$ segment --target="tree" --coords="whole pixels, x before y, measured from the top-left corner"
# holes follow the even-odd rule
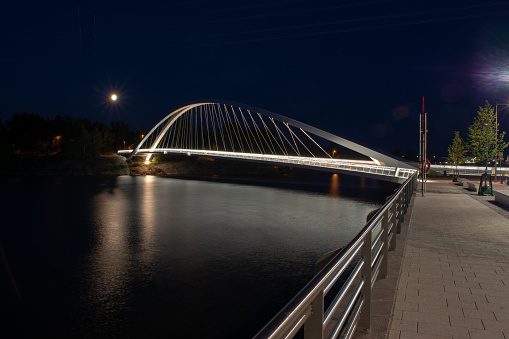
[[[96,121],[93,124],[93,128],[94,130],[98,130],[101,134],[102,142],[102,147],[101,149],[103,154],[113,153],[118,149],[115,149],[114,144],[115,140],[114,139],[114,135],[111,130],[109,126],[102,122]]]
[[[487,100],[484,107],[479,107],[478,114],[473,123],[469,128],[469,149],[472,156],[475,157],[477,162],[484,164],[485,168],[485,174],[487,174],[487,169],[489,161],[494,160],[499,151],[503,151],[508,145],[508,143],[504,143],[503,139],[505,135],[505,132],[498,134],[498,125],[496,121],[496,117],[494,112],[494,108]]]
[[[467,150],[463,141],[461,137],[460,136],[459,131],[456,131],[455,134],[452,144],[448,147],[449,162],[450,160],[456,168],[455,172],[455,176],[458,171],[457,170],[457,166],[464,162],[466,160],[466,156]],[[456,181],[457,181],[457,177],[455,177]]]
[[[71,159],[83,159],[96,158],[100,156],[103,143],[103,139],[100,131],[96,128],[92,128],[92,125],[88,119],[84,119],[80,120],[75,120],[71,126],[71,133],[70,137],[66,143],[61,146],[66,158]]]
[[[30,114],[25,112],[24,114],[15,113],[10,120],[6,121],[6,126],[9,133],[9,137],[16,153],[21,154],[42,154],[46,152],[47,145],[51,143],[52,138],[49,129],[49,123],[38,115],[33,113]]]
[[[14,155],[14,151],[11,143],[8,136],[8,132],[7,128],[3,123],[1,119],[0,120],[0,157],[3,161],[10,160]]]
[[[111,121],[111,131],[114,136],[114,144],[115,151],[121,149],[127,148],[134,143],[134,134],[129,127],[127,123],[119,121]]]

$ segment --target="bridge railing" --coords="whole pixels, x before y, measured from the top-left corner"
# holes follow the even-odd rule
[[[480,166],[468,166],[462,165],[464,166],[457,166],[457,169],[460,175],[480,175],[485,173],[486,167]],[[456,166],[450,165],[431,165],[431,169],[437,171],[441,173],[443,172],[446,174],[452,174],[456,170]],[[497,167],[497,175],[509,175],[509,167]],[[487,168],[489,174],[494,174],[496,168],[492,167]]]
[[[400,179],[407,179],[416,171],[413,169],[400,168],[377,165],[370,161],[347,160],[335,159],[306,157],[290,156],[251,153],[229,152],[189,149],[177,149],[171,148],[169,149],[158,149],[154,150],[148,149],[139,149],[137,153],[144,153],[183,154],[216,157],[223,157],[246,160],[269,162],[276,162],[291,165],[302,165],[326,168],[353,171],[372,174],[396,177]]]
[[[350,243],[335,255],[291,301],[256,335],[254,339],[277,338],[292,338],[302,327],[305,339],[328,338],[351,338],[356,328],[369,329],[371,325],[371,291],[376,281],[387,276],[388,264],[388,251],[396,248],[396,234],[399,230],[414,190],[416,186],[416,178],[415,173],[391,196]]]

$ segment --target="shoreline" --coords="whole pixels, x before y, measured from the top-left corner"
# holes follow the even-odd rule
[[[1,176],[86,176],[99,175],[110,176],[129,175],[129,167],[125,158],[117,155],[101,156],[100,158],[77,160],[59,160],[55,161],[47,158],[29,158],[23,159],[11,166],[0,170]]]

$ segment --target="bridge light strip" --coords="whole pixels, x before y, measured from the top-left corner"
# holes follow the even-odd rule
[[[323,158],[319,158],[292,156],[273,155],[267,154],[216,151],[189,149],[182,149],[163,148],[155,150],[149,149],[140,149],[137,153],[163,153],[186,154],[190,153],[199,157],[199,155],[213,157],[238,159],[255,160],[267,162],[274,162],[288,164],[288,166],[297,165],[335,169],[366,173],[402,178],[407,178],[416,170],[399,168],[398,175],[396,175],[397,168],[377,165],[373,162],[360,160],[347,160]]]

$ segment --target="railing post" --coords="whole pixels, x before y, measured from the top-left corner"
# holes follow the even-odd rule
[[[323,293],[323,289],[313,301],[311,305],[312,309],[310,317],[307,320],[304,325],[304,339],[323,339],[323,330],[324,312]]]
[[[394,201],[390,209],[392,214],[391,219],[390,217],[390,222],[392,225],[391,234],[392,232],[392,237],[390,243],[389,250],[395,250],[396,248],[396,238],[397,224],[397,220],[396,215],[397,217],[396,201]]]
[[[400,234],[401,232],[401,223],[403,222],[404,218],[402,207],[402,194],[400,194],[397,198],[397,220],[396,218],[397,226],[397,234]]]
[[[381,239],[383,243],[383,248],[382,252],[383,256],[380,268],[379,276],[383,278],[387,277],[388,271],[388,252],[389,248],[388,237],[388,225],[389,211],[387,208],[382,217],[381,225],[382,227],[382,234]]]
[[[408,209],[410,197],[410,186],[408,183],[405,188],[405,192],[404,207],[404,212],[406,216],[406,214]]]
[[[371,241],[372,235],[370,230],[366,235],[361,249],[362,253],[362,259],[364,262],[362,268],[362,278],[364,281],[364,285],[362,286],[361,295],[364,299],[364,304],[361,311],[358,324],[358,328],[365,331],[369,330],[371,326],[371,283],[372,269],[371,265],[372,255],[371,248],[372,244]]]

